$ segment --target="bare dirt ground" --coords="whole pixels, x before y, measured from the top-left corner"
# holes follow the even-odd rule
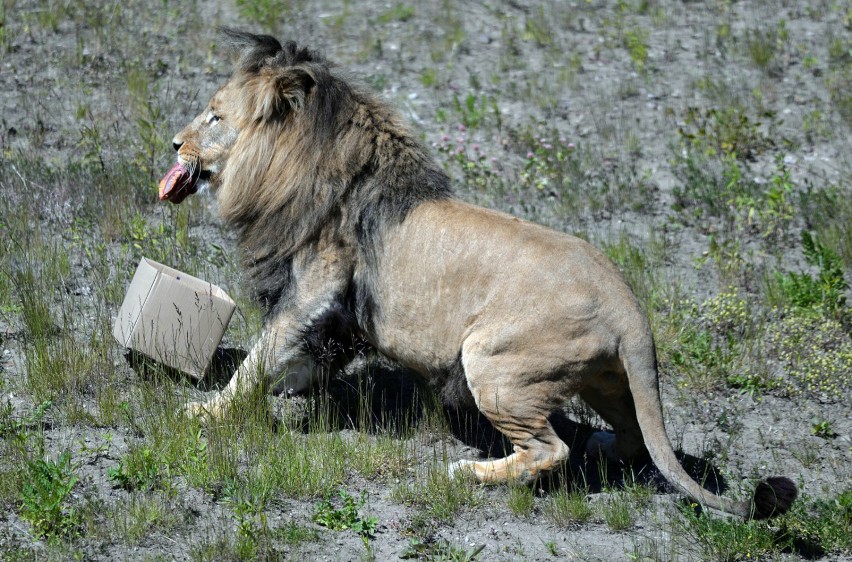
[[[652,318],[660,353],[662,391],[670,438],[695,476],[728,495],[742,495],[760,476],[787,475],[797,482],[804,501],[834,500],[852,487],[852,344],[847,299],[852,269],[850,127],[852,123],[852,7],[846,2],[693,2],[681,1],[459,2],[303,1],[289,2],[4,1],[0,31],[0,190],[4,203],[0,301],[0,403],[9,406],[0,421],[0,481],[0,559],[172,560],[267,559],[352,560],[365,559],[524,560],[852,559],[849,543],[725,550],[719,543],[750,544],[740,536],[714,535],[685,517],[678,500],[649,464],[602,467],[582,454],[588,433],[604,424],[577,404],[567,407],[559,430],[574,452],[567,475],[537,484],[526,507],[510,504],[514,489],[471,487],[449,517],[422,508],[427,499],[404,495],[438,463],[500,452],[499,440],[473,416],[434,422],[429,394],[410,375],[383,364],[358,365],[314,396],[272,399],[274,418],[282,428],[299,411],[328,394],[342,418],[331,425],[342,443],[380,442],[384,433],[362,422],[365,406],[356,388],[366,379],[372,397],[398,406],[370,412],[415,426],[394,438],[405,450],[400,471],[345,469],[341,480],[319,490],[343,489],[366,500],[360,512],[377,518],[369,540],[350,530],[332,531],[314,521],[320,495],[270,490],[262,509],[245,516],[225,480],[199,486],[173,466],[154,490],[127,489],[111,471],[139,448],[164,446],[144,409],[156,410],[144,369],[128,362],[107,331],[138,258],[153,253],[226,288],[242,305],[223,345],[246,350],[258,328],[257,312],[242,296],[233,237],[218,224],[212,202],[196,196],[186,216],[157,202],[155,181],[172,165],[171,136],[199,111],[230,72],[225,53],[215,45],[217,25],[267,32],[317,49],[395,104],[450,173],[462,198],[581,236],[600,246],[623,268]],[[69,450],[78,481],[65,501],[85,517],[70,534],[38,536],[22,507],[20,473],[33,457],[55,458]],[[76,382],[48,391],[38,384],[26,296],[42,290],[58,326],[90,358]],[[592,516],[553,515],[558,489],[581,489]],[[210,389],[178,376],[155,386],[173,403]],[[47,285],[16,274],[38,261],[36,273],[55,263],[62,283]],[[836,258],[808,259],[801,232],[814,232]],[[36,453],[9,454],[23,427],[43,444]],[[791,272],[823,284],[812,299],[791,280]],[[257,452],[246,450],[233,463],[250,473]],[[607,508],[621,501],[628,514],[621,525]],[[257,536],[268,530],[301,529],[299,533]],[[32,414],[47,399],[52,404],[42,418]],[[29,253],[37,244],[53,253]],[[840,264],[833,277],[826,262]]]

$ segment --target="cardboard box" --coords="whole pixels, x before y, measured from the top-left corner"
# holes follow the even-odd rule
[[[131,282],[114,324],[113,335],[122,345],[142,353],[153,359],[198,378],[203,376],[230,320],[236,306],[233,300],[219,287],[146,258],[142,258]]]

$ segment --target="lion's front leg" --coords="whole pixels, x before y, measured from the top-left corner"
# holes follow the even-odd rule
[[[313,360],[304,352],[302,343],[298,337],[287,337],[283,330],[265,329],[226,387],[204,402],[190,402],[185,407],[185,413],[191,418],[201,416],[214,420],[221,419],[236,398],[246,395],[261,386],[268,386],[273,382],[291,394],[305,390],[310,387],[316,375]]]

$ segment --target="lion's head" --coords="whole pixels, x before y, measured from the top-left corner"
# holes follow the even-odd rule
[[[408,128],[397,112],[368,89],[353,81],[316,52],[268,36],[223,29],[224,43],[229,46],[236,62],[231,79],[216,91],[210,102],[190,124],[173,138],[178,161],[160,183],[160,198],[175,203],[206,186],[217,199],[219,215],[238,230],[243,256],[254,278],[281,277],[280,272],[261,270],[272,254],[284,259],[317,237],[319,231],[335,232],[340,244],[367,249],[376,231],[389,224],[398,224],[419,201],[451,196],[448,177]]]
[[[328,108],[313,107],[313,111],[301,111],[307,104],[328,102],[329,83],[322,84],[322,93],[316,94],[318,84],[329,81],[328,66],[324,59],[312,51],[300,49],[293,43],[282,45],[271,36],[255,35],[226,29],[222,32],[226,44],[237,57],[234,74],[227,84],[219,88],[203,111],[185,128],[174,137],[173,144],[177,152],[177,162],[160,183],[160,199],[178,203],[200,188],[210,187],[224,205],[224,211],[230,211],[233,203],[238,207],[243,194],[238,191],[241,185],[257,186],[265,180],[262,174],[271,169],[279,170],[287,163],[303,162],[307,151],[282,145],[287,131],[292,138],[298,127],[299,113],[314,115],[320,108],[329,113]],[[254,195],[263,198],[258,189],[254,189]],[[315,139],[319,130],[308,136]]]

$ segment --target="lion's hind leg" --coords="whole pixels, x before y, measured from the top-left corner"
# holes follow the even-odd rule
[[[486,484],[511,482],[528,483],[532,482],[542,473],[559,468],[569,456],[569,449],[559,438],[550,426],[541,428],[535,433],[520,437],[518,431],[514,431],[515,436],[509,435],[508,426],[492,421],[497,428],[508,435],[513,442],[514,452],[503,459],[484,461],[458,461],[449,466],[449,472],[451,476],[464,473],[471,474],[479,481]],[[530,420],[517,420],[522,423]]]
[[[502,364],[495,358],[467,360],[464,365],[468,384],[479,409],[493,425],[509,439],[513,446],[513,453],[502,459],[483,461],[460,461],[450,466],[450,474],[469,473],[482,483],[532,482],[543,472],[559,468],[569,456],[569,448],[557,435],[548,419],[550,415],[561,403],[560,392],[551,381],[544,381],[530,384],[526,378],[510,371],[511,367],[517,369],[517,365]]]
[[[630,392],[626,376],[622,374],[612,373],[605,373],[599,376],[599,381],[606,381],[605,385],[591,385],[580,392],[580,397],[600,415],[602,419],[612,426],[613,432],[597,432],[589,438],[586,448],[587,453],[593,456],[603,456],[612,461],[622,461],[631,459],[646,453],[643,437],[637,418],[633,398]]]

